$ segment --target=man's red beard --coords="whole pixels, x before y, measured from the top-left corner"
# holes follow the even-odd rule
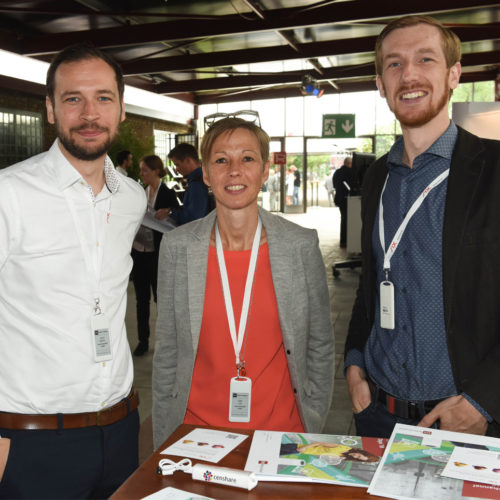
[[[450,95],[449,89],[447,85],[448,78],[446,78],[442,94],[439,96],[439,100],[434,104],[432,102],[426,107],[414,112],[405,109],[404,111],[400,112],[398,106],[394,105],[394,109],[390,106],[391,109],[402,126],[413,128],[423,126],[429,122],[440,113],[445,106],[447,106]],[[415,86],[411,87],[403,86],[397,90],[396,95],[400,96],[404,93],[411,92],[413,89],[424,90],[428,91],[428,95],[430,95],[430,91],[424,86]]]

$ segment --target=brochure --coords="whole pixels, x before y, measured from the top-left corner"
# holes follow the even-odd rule
[[[482,477],[478,474],[474,476],[469,473],[474,466],[483,467],[486,459],[490,464],[497,459],[500,451],[500,439],[488,437],[400,424],[396,424],[387,445],[386,449],[368,490],[371,494],[404,500],[409,499],[437,499],[441,500],[464,499],[500,499],[500,486],[463,480]],[[442,474],[448,464],[453,470],[454,477],[447,477]],[[482,476],[495,476],[500,474],[493,472],[492,467],[490,473]],[[465,470],[459,478],[456,471],[460,468]],[[464,463],[463,467],[457,466],[453,463]],[[472,468],[465,468],[467,464],[472,464]],[[468,461],[473,456],[475,460]]]
[[[144,214],[143,220],[141,224],[151,229],[164,233],[171,231],[177,227],[174,220],[169,217],[162,219],[157,219],[153,216],[157,211],[150,209]]]
[[[172,487],[167,487],[142,499],[143,500],[214,500],[212,498],[195,494],[182,490],[177,489]]]
[[[255,473],[260,481],[316,482],[357,486],[366,488],[369,484],[383,453],[387,440],[380,438],[364,438],[352,436],[264,431],[256,430],[254,434],[248,458],[244,469]]]
[[[185,457],[207,461],[213,463],[217,463],[249,436],[247,435],[230,432],[200,428],[196,428],[173,444],[161,452],[161,454],[175,455]]]
[[[478,482],[500,486],[500,454],[496,451],[487,451],[480,449],[475,449],[455,447],[446,466],[443,471],[442,475],[455,478]]]

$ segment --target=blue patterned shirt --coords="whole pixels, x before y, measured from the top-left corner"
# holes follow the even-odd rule
[[[383,270],[384,254],[379,238],[378,211],[375,220],[372,236],[373,254],[376,262],[377,292],[375,319],[363,356],[357,351],[348,352],[345,365],[356,364],[363,367],[380,387],[399,398],[418,401],[445,398],[457,394],[450,362],[446,337],[442,283],[442,234],[447,185],[447,178],[429,193],[420,207],[411,219],[397,249],[392,258],[389,279],[394,285],[395,309],[395,329],[381,329],[380,320],[378,286],[386,278]],[[387,163],[389,174],[382,201],[384,209],[385,248],[387,249],[406,214],[416,199],[433,180],[450,167],[451,159],[457,137],[457,126],[451,121],[448,129],[426,151],[415,158],[412,169],[402,162],[404,147],[403,138],[398,139],[389,152]],[[488,418],[488,414],[467,396],[462,394]]]

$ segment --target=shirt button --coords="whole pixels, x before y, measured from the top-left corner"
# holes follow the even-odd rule
[[[291,352],[289,349],[286,351],[287,355],[290,355],[291,353]]]
[[[101,407],[104,407],[105,406],[105,402],[101,402]]]
[[[403,252],[403,256],[405,256],[406,257],[408,253],[405,249]]]
[[[402,329],[405,331],[407,331],[407,326],[405,325],[403,325]]]
[[[97,241],[96,244],[97,247],[99,247],[99,241]]]
[[[404,286],[404,288],[402,288],[402,292],[405,293],[407,292],[407,290]]]

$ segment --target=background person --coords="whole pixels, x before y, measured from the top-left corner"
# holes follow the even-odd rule
[[[401,125],[403,135],[384,156],[367,169],[363,184],[362,215],[363,222],[362,239],[363,269],[345,348],[346,375],[358,434],[389,437],[396,421],[447,430],[500,436],[500,393],[497,388],[500,377],[500,262],[496,235],[500,226],[500,142],[479,138],[458,127],[448,117],[448,101],[459,81],[461,44],[455,34],[430,17],[410,16],[392,21],[380,34],[376,46],[377,86]],[[394,301],[390,300],[390,292],[381,296],[380,287],[393,289]]]
[[[57,139],[49,150],[0,172],[0,378],[0,454],[5,438],[10,439],[10,449],[0,488],[0,498],[108,498],[138,466],[138,437],[139,425],[137,394],[132,391],[133,366],[125,328],[127,288],[132,263],[130,248],[146,207],[145,193],[136,182],[118,174],[106,153],[117,135],[120,122],[124,120],[123,79],[119,65],[92,45],[81,44],[66,48],[55,56],[48,70],[46,104],[48,121],[56,127]]]
[[[132,168],[133,162],[133,157],[131,152],[127,150],[122,150],[117,155],[117,165],[116,170],[121,174],[128,177],[128,171]]]
[[[292,168],[287,168],[286,170],[285,185],[286,196],[285,197],[286,205],[292,205],[293,201],[294,185],[294,180],[295,178],[291,169]]]
[[[275,173],[275,169],[269,169],[269,175],[268,179],[265,184],[269,193],[269,202],[270,206],[269,211],[279,211],[279,193],[280,189],[279,180],[279,174]]]
[[[344,160],[343,166],[334,172],[332,179],[333,186],[335,191],[334,200],[335,205],[339,208],[341,216],[340,233],[340,247],[344,249],[347,245],[347,199],[349,195],[351,186],[353,181],[351,168],[352,164],[352,158],[347,156]]]
[[[269,429],[320,432],[330,405],[333,384],[334,342],[330,317],[330,304],[324,266],[315,231],[303,228],[259,208],[257,202],[259,192],[268,175],[269,137],[256,124],[237,118],[227,118],[214,123],[204,136],[202,146],[204,180],[212,189],[217,202],[216,209],[205,218],[168,233],[162,243],[159,266],[157,340],[153,364],[153,422],[155,447],[159,446],[181,422],[194,424]],[[230,384],[239,371],[251,379],[250,422],[229,421]],[[227,269],[229,293],[224,297],[220,273]],[[234,329],[230,330],[228,323],[233,317],[225,308],[231,302],[234,312]],[[242,305],[246,290],[252,297],[247,309]],[[254,280],[248,263],[256,258]],[[249,287],[245,284],[250,272]]]
[[[206,216],[210,210],[210,203],[208,190],[203,181],[203,174],[196,148],[190,144],[186,143],[180,143],[168,153],[168,157],[174,164],[178,172],[183,176],[187,183],[187,187],[182,201],[184,205],[173,210],[171,216],[179,226]]]
[[[334,195],[333,180],[333,169],[334,168],[330,167],[330,173],[325,176],[324,182],[324,186],[327,191],[329,207],[333,206]]]
[[[292,195],[293,201],[293,205],[299,205],[299,197],[301,182],[301,176],[300,172],[295,165],[291,165],[290,169],[293,175],[293,197]]]
[[[141,225],[133,244],[132,253],[133,263],[132,276],[136,297],[136,306],[139,342],[134,351],[134,356],[142,356],[149,350],[150,329],[149,324],[151,290],[155,303],[157,299],[158,256],[162,233]],[[178,206],[176,195],[174,191],[168,188],[161,180],[166,174],[162,160],[157,155],[149,155],[142,158],[140,162],[140,176],[145,188],[148,204],[148,210],[155,213],[155,218],[162,220],[169,216],[172,209]]]

